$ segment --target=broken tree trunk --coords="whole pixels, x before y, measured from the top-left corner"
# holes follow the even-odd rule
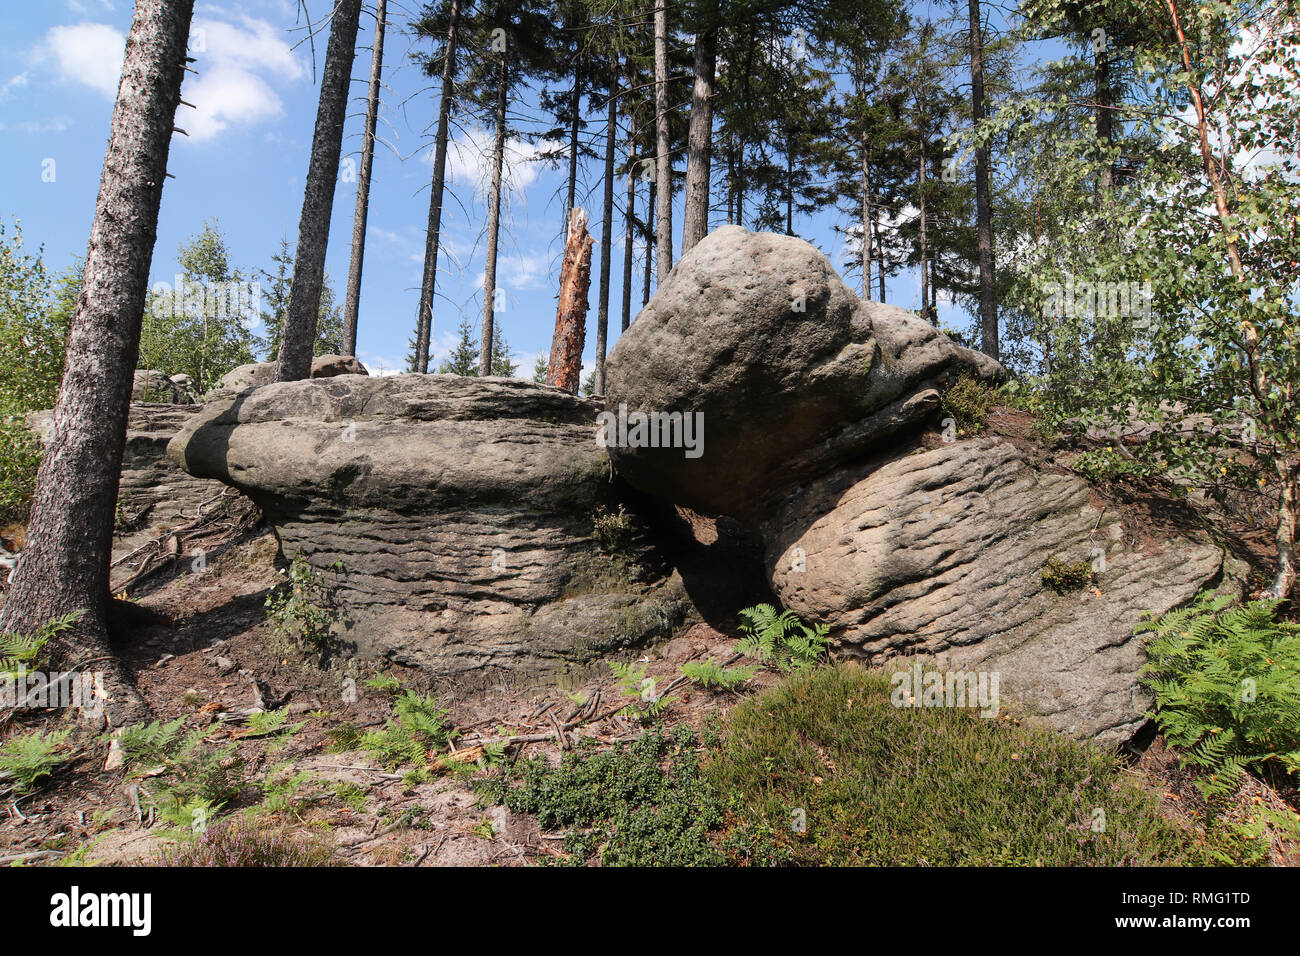
[[[588,304],[593,239],[588,233],[586,212],[579,207],[572,210],[569,218],[567,239],[561,271],[558,307],[547,378],[549,384],[576,394],[579,388]]]

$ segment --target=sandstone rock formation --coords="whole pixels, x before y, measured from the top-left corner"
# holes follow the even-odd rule
[[[369,375],[368,371],[362,363],[354,356],[328,354],[315,357],[312,362],[310,378],[321,378],[347,374]]]
[[[224,375],[215,386],[214,391],[237,390],[253,387],[258,387],[277,381],[279,367],[277,362],[262,362],[260,363],[251,363],[239,366]]]
[[[227,391],[237,391],[247,388],[263,386],[277,381],[279,372],[279,362],[271,361],[238,366],[222,377],[214,388],[214,392]],[[353,356],[328,354],[315,357],[312,363],[310,377],[314,379],[348,374],[369,375],[368,371],[361,362]]]
[[[190,475],[166,456],[167,445],[199,407],[195,405],[144,403],[131,404],[119,490],[119,533],[114,542],[115,554],[128,552],[149,536],[150,529],[159,524],[175,523],[184,518],[193,518],[202,504],[226,491],[221,482]],[[52,409],[33,413],[28,419],[29,425],[43,443],[48,442],[52,427]]]
[[[797,492],[763,523],[772,587],[784,606],[831,626],[844,653],[877,661],[903,654],[933,655],[936,667],[1000,673],[1001,693],[1073,736],[1108,742],[1125,742],[1140,728],[1152,697],[1138,682],[1143,640],[1131,636],[1144,611],[1162,613],[1191,599],[1201,588],[1219,583],[1225,561],[1219,547],[1175,531],[1144,540],[1113,509],[1101,510],[1083,479],[1054,469],[1039,469],[1010,442],[985,436],[829,474]],[[1044,584],[1040,573],[1053,555],[1066,562],[1090,561],[1097,586],[1059,595]]]
[[[890,441],[893,436],[936,415],[939,385],[963,372],[990,380],[1003,374],[996,362],[956,345],[923,320],[899,308],[860,300],[840,279],[825,256],[803,240],[726,225],[709,235],[683,258],[611,352],[606,371],[606,402],[611,411],[625,405],[628,412],[703,414],[703,455],[687,459],[680,448],[614,447],[609,452],[619,472],[638,488],[708,514],[725,514],[751,522],[763,512],[773,493]]]
[[[276,529],[285,556],[300,554],[329,578],[344,612],[338,635],[362,651],[443,674],[461,674],[485,667],[533,674],[582,663],[672,632],[689,609],[679,578],[649,579],[631,555],[604,553],[592,535],[597,508],[614,506],[611,470],[595,439],[596,404],[548,387],[512,379],[427,375],[368,377],[350,375],[288,383],[213,398],[170,444],[170,457],[192,474],[229,483],[253,498]]]
[[[175,382],[161,371],[149,370],[135,370],[132,394],[132,402],[145,402],[167,404],[181,403],[182,395]]]

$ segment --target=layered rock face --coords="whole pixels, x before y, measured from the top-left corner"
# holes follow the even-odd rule
[[[803,240],[729,226],[720,228],[696,245],[678,264],[609,355],[605,400],[612,411],[701,415],[704,432],[702,455],[687,458],[680,447],[610,447],[610,454],[619,472],[640,489],[708,514],[725,514],[751,523],[769,507],[773,493],[892,440],[895,435],[932,417],[938,408],[938,386],[963,373],[992,380],[1002,374],[1001,367],[981,354],[959,347],[917,316],[898,308],[860,300],[837,276],[826,257]]]
[[[331,579],[345,614],[339,635],[365,652],[450,675],[485,667],[535,673],[587,661],[671,632],[687,611],[679,580],[639,581],[635,563],[602,551],[591,533],[598,508],[614,506],[610,465],[595,440],[596,405],[558,390],[517,380],[434,375],[343,376],[269,385],[210,401],[171,444],[170,455],[189,472],[237,486],[258,504],[275,527],[286,557],[300,553]]]
[[[878,660],[911,653],[933,656],[936,668],[1000,673],[1001,692],[1073,736],[1121,743],[1139,730],[1152,697],[1138,682],[1143,642],[1131,635],[1144,610],[1163,614],[1219,580],[1224,558],[1219,548],[1177,535],[1138,541],[1116,512],[1099,508],[1082,479],[1056,470],[1040,470],[1009,442],[996,438],[976,438],[829,475],[794,494],[763,526],[773,589],[786,608],[831,625],[845,654]],[[1096,586],[1060,595],[1045,585],[1040,572],[1051,557],[1093,565]]]
[[[167,444],[200,407],[193,405],[136,402],[131,405],[119,489],[119,510],[136,530],[115,539],[115,553],[128,551],[149,536],[148,529],[160,523],[164,524],[195,516],[200,506],[226,491],[221,482],[191,475],[166,456]],[[52,426],[52,409],[32,414],[27,421],[43,442],[48,442]]]

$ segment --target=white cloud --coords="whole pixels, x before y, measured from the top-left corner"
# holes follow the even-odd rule
[[[237,24],[204,17],[196,19],[191,34],[191,55],[195,57],[198,75],[187,79],[183,95],[186,100],[194,104],[195,110],[182,109],[178,115],[178,122],[197,143],[210,140],[232,125],[249,125],[282,116],[284,104],[271,85],[271,80],[296,81],[307,77],[306,68],[293,54],[281,31],[265,21],[242,16]]]
[[[0,87],[0,100],[6,99],[13,90],[23,88],[27,86],[29,82],[29,77],[27,72],[23,72],[12,77]]]
[[[53,27],[47,32],[42,52],[53,59],[61,79],[88,86],[110,99],[116,98],[125,48],[125,34],[108,24],[83,22],[78,24]]]
[[[239,15],[226,20],[207,15],[194,18],[189,47],[196,73],[187,76],[182,96],[194,109],[182,108],[177,114],[177,124],[186,130],[192,142],[208,141],[232,125],[251,125],[283,115],[284,105],[271,84],[275,81],[297,82],[307,76],[307,68],[294,54],[282,31],[265,20]],[[111,100],[117,96],[126,36],[108,24],[84,22],[75,25],[51,27],[36,54],[36,61],[53,62],[61,80],[88,86]],[[20,78],[16,77],[3,87],[5,92]]]
[[[494,135],[486,129],[474,128],[450,140],[447,159],[449,179],[453,182],[471,185],[480,197],[485,197],[491,181]],[[522,197],[525,191],[539,176],[544,161],[537,159],[543,148],[519,138],[510,138],[506,140],[503,168],[504,183],[511,192]],[[421,155],[424,161],[431,164],[433,159],[432,150],[427,150]]]

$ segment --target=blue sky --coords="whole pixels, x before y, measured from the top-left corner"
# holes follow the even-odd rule
[[[150,282],[172,281],[178,245],[215,217],[229,242],[233,264],[247,271],[268,267],[284,236],[294,244],[313,127],[324,38],[318,38],[315,74],[296,0],[197,4],[191,50],[197,61],[181,95],[198,109],[181,108],[176,122],[191,135],[174,138]],[[0,50],[0,220],[20,220],[29,246],[44,245],[47,265],[60,270],[85,251],[132,4],[127,0],[49,0],[43,3],[5,4]],[[405,28],[417,0],[390,2],[383,103],[374,172],[359,326],[358,356],[374,369],[402,369],[417,312],[437,96],[410,56],[420,47]],[[498,280],[505,290],[505,310],[497,313],[522,375],[531,375],[534,356],[549,353],[560,254],[563,170],[529,160],[534,148],[520,138],[511,142],[511,191],[504,212]],[[485,249],[481,184],[490,137],[471,126],[457,130],[449,167],[454,198],[447,199],[435,318],[435,356],[451,349],[462,314],[479,323]],[[353,104],[345,142],[345,173],[336,190],[327,268],[340,301],[346,281],[356,185],[346,168],[358,164],[373,18],[364,17],[354,69]],[[796,231],[839,261],[845,244],[833,227],[846,221],[842,213],[829,211],[796,221]],[[610,345],[618,335],[623,234],[621,211],[615,215]],[[595,162],[582,171],[583,199],[599,241],[600,168]],[[916,278],[905,273],[888,281],[889,300],[910,308],[919,304]],[[961,329],[969,323],[966,315],[941,304],[941,322]],[[586,359],[593,355],[597,289],[594,274]],[[533,114],[537,91],[525,91],[515,111]],[[633,303],[640,303],[641,247],[637,246]],[[314,20],[328,11],[331,0],[307,0]],[[603,122],[592,116],[586,135],[603,142]],[[680,242],[681,196],[673,216]]]

